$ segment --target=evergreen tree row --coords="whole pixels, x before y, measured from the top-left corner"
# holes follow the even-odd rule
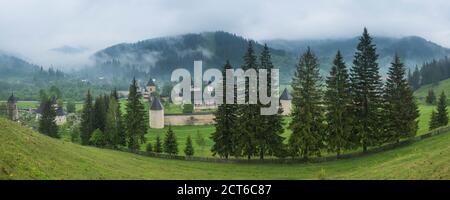
[[[138,150],[141,144],[145,143],[145,135],[148,129],[148,119],[147,112],[144,105],[141,100],[142,99],[141,94],[137,92],[138,87],[135,78],[129,88],[129,96],[126,105],[126,113],[122,115],[121,107],[118,95],[116,90],[112,91],[110,95],[100,95],[94,100],[89,90],[87,93],[81,115],[81,126],[80,124],[81,140],[83,145],[89,145],[113,147],[126,146],[131,150]]]
[[[369,34],[365,28],[357,46],[353,61],[353,65],[349,72],[339,51],[336,55],[330,73],[325,82],[326,86],[324,93],[322,89],[317,58],[309,48],[300,59],[293,83],[293,106],[292,121],[290,125],[292,132],[289,142],[290,155],[294,157],[299,156],[306,159],[310,156],[319,156],[324,149],[332,152],[336,152],[338,156],[342,151],[359,147],[365,152],[370,147],[393,142],[399,142],[400,139],[414,136],[418,128],[417,119],[419,115],[417,106],[414,99],[412,90],[407,82],[405,74],[405,68],[399,57],[395,56],[389,70],[387,79],[384,86],[379,74],[378,57],[375,46]]]
[[[409,71],[408,76],[408,81],[414,90],[418,89],[420,86],[430,84],[436,83],[442,80],[444,80],[450,78],[450,60],[449,56],[439,60],[434,60],[430,62],[423,64],[420,70],[417,66],[413,72]]]
[[[282,156],[284,139],[281,135],[283,129],[282,124],[282,119],[280,115],[260,115],[261,108],[270,105],[263,105],[259,101],[255,104],[250,104],[250,91],[256,92],[258,99],[260,94],[259,87],[259,81],[258,79],[256,87],[250,87],[250,81],[247,77],[243,83],[237,82],[232,85],[245,84],[245,93],[244,100],[246,104],[237,104],[237,91],[236,87],[227,87],[226,70],[233,68],[228,61],[223,68],[223,102],[226,102],[226,94],[231,93],[235,94],[235,104],[228,104],[224,103],[220,105],[215,113],[216,131],[212,134],[211,139],[215,142],[211,150],[214,154],[226,159],[232,156],[239,157],[244,156],[249,159],[253,156],[259,156],[260,159],[271,155]],[[243,70],[255,69],[258,74],[260,69],[268,69],[267,79],[268,81],[267,86],[269,95],[272,86],[270,69],[274,68],[269,50],[266,44],[261,53],[259,63],[254,51],[252,42],[249,42],[247,51],[244,56],[244,63],[242,67]],[[227,91],[227,88],[233,88],[233,91]]]
[[[221,104],[215,114],[216,129],[211,138],[215,143],[212,149],[213,154],[225,158],[232,156],[239,157],[244,156],[249,159],[253,156],[258,156],[263,160],[265,155],[281,157],[286,156],[307,158],[311,156],[319,156],[325,150],[339,154],[346,150],[361,147],[365,152],[370,147],[393,142],[398,142],[403,138],[414,137],[418,128],[418,109],[414,99],[412,90],[408,83],[405,73],[405,67],[398,56],[395,56],[388,73],[388,77],[384,85],[379,74],[378,57],[375,46],[369,34],[365,28],[355,52],[352,69],[348,70],[340,52],[336,54],[329,76],[323,81],[320,75],[318,59],[309,47],[299,60],[292,83],[293,92],[291,120],[289,127],[292,132],[285,146],[282,135],[283,129],[283,122],[280,115],[263,116],[259,112],[261,107],[266,106],[260,103],[239,105],[231,104]],[[244,58],[243,69],[273,69],[267,46],[262,50],[259,64],[250,43]],[[245,103],[249,102],[248,94],[251,90],[248,78],[245,83]],[[225,63],[224,70],[232,68],[229,63]],[[223,86],[225,95],[226,89],[226,78]]]
[[[176,136],[174,131],[173,131],[171,126],[169,126],[169,127],[163,142],[162,143],[159,135],[157,135],[156,140],[154,146],[150,143],[147,144],[146,149],[147,152],[164,153],[171,155],[177,155],[178,153],[178,144]],[[186,143],[185,147],[184,152],[186,156],[193,156],[195,152],[194,149],[192,141],[190,134],[186,139]]]

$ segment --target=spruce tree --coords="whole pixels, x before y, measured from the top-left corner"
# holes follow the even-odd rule
[[[372,44],[372,38],[365,27],[363,34],[360,38],[354,58],[350,76],[351,84],[351,89],[353,101],[353,105],[352,105],[354,117],[354,130],[358,134],[359,140],[364,152],[367,152],[367,147],[379,144],[380,136],[383,130],[383,121],[381,120],[382,102],[382,86],[381,77],[379,74],[379,67],[377,62],[378,56],[376,52],[376,48],[374,44]]]
[[[293,91],[293,95],[292,103],[293,105],[292,120],[290,124],[290,128],[292,132],[288,142],[290,152],[293,157],[301,156],[305,159],[313,155],[320,155],[320,151],[323,147],[324,135],[323,112],[322,102],[321,79],[319,72],[319,66],[317,58],[313,53],[309,47],[299,60],[292,84]]]
[[[119,96],[118,92],[116,88],[115,87],[113,91],[111,91],[110,98],[113,98],[117,100],[118,101],[119,100]]]
[[[272,155],[279,155],[282,151],[284,138],[280,135],[284,132],[283,125],[283,120],[281,114],[282,110],[279,109],[277,114],[271,115],[260,115],[259,124],[259,129],[256,133],[256,139],[259,156],[261,160],[264,159],[265,154]],[[265,44],[260,57],[260,64],[259,69],[267,69],[267,94],[271,96],[271,91],[272,87],[278,87],[278,85],[272,84],[271,76],[272,76],[271,70],[275,68],[274,67],[271,58],[270,51],[267,45]],[[270,105],[259,105],[262,107],[270,107]],[[259,82],[258,80],[258,91],[259,89]],[[277,107],[281,108],[278,104]],[[277,103],[276,101],[271,103]],[[259,91],[258,94],[259,97]]]
[[[157,135],[155,143],[154,152],[158,153],[162,153],[163,151],[163,149],[160,137],[161,136]]]
[[[148,119],[147,112],[144,105],[141,100],[142,98],[141,94],[138,91],[138,87],[137,82],[134,77],[132,83],[129,88],[129,95],[127,101],[126,113],[124,120],[127,140],[128,144],[128,148],[132,150],[138,150],[141,143],[145,143],[145,134],[147,133],[149,122],[148,124]]]
[[[235,151],[235,155],[244,155],[249,159],[257,153],[257,147],[256,136],[257,132],[261,130],[259,125],[260,115],[260,106],[257,104],[249,104],[250,94],[250,82],[249,78],[246,78],[244,83],[237,83],[245,85],[245,104],[238,105],[238,120],[239,132],[238,141],[239,143]],[[242,67],[243,70],[255,69],[256,71],[258,68],[257,63],[257,59],[254,52],[252,43],[253,42],[249,41],[248,48],[244,57],[244,63]]]
[[[153,145],[151,143],[147,143],[146,150],[146,152],[153,152]]]
[[[234,93],[234,91],[226,91],[226,84],[227,81],[226,76],[226,69],[233,69],[228,60],[222,72],[223,80],[222,84],[223,86],[223,104],[219,105],[218,108],[214,114],[215,116],[215,132],[210,136],[214,143],[211,150],[214,155],[218,155],[227,159],[230,155],[234,155],[234,149],[237,144],[236,137],[238,129],[236,127],[237,121],[238,123],[236,109],[237,111],[237,104],[226,104],[226,97],[227,93]]]
[[[440,126],[444,126],[448,125],[449,120],[448,116],[447,107],[447,98],[444,92],[445,91],[442,91],[437,104],[437,112],[436,116],[437,120],[437,124]]]
[[[420,72],[418,67],[416,65],[414,72],[412,74],[410,83],[413,90],[415,90],[419,88],[421,84],[420,83]]]
[[[96,129],[92,134],[89,143],[97,147],[103,147],[107,144],[107,140],[104,134],[100,129]]]
[[[92,132],[94,131],[93,120],[93,112],[92,97],[90,93],[90,90],[88,90],[85,100],[81,116],[81,122],[80,126],[81,140],[83,145],[88,145],[91,137]]]
[[[385,129],[383,142],[398,142],[402,138],[406,138],[415,136],[418,129],[418,121],[416,120],[419,116],[419,112],[411,89],[405,78],[405,68],[398,55],[395,55],[393,62],[392,62],[387,75],[388,75],[384,92],[384,113]]]
[[[437,128],[440,127],[439,120],[438,122],[437,114],[435,110],[433,110],[431,114],[430,120],[429,123],[429,130],[432,130]]]
[[[351,149],[354,138],[352,134],[352,123],[351,104],[352,102],[350,90],[350,83],[348,71],[340,51],[338,51],[335,58],[329,75],[326,80],[327,88],[324,97],[324,101],[326,106],[327,112],[326,114],[327,130],[326,144],[329,151],[334,152],[339,156],[343,150]]]
[[[169,124],[169,128],[166,135],[164,142],[164,152],[171,155],[174,155],[178,154],[178,146],[175,134],[172,129],[170,125]]]
[[[103,101],[104,105],[103,104],[104,108],[104,115],[105,113],[104,117],[106,121],[106,116],[105,118],[107,111],[108,113],[109,105],[110,96],[105,94],[106,95],[101,96],[103,97]]]
[[[103,133],[105,129],[106,119],[106,111],[105,100],[103,96],[101,95],[95,99],[93,113],[93,121],[94,129],[100,129]]]
[[[113,147],[117,147],[118,145],[122,145],[123,143],[122,141],[123,139],[121,135],[122,129],[121,131],[122,124],[120,116],[120,110],[119,104],[115,98],[111,98],[109,101],[109,107],[108,111],[106,115],[105,131],[104,133],[106,138],[107,144],[108,145]]]
[[[116,119],[118,123],[117,127],[118,131],[117,130],[118,135],[117,142],[116,140],[116,145],[125,146],[126,144],[126,138],[125,127],[123,123],[123,119],[121,105],[118,94],[117,89],[115,89],[111,92],[110,97],[110,99],[115,99],[117,103],[117,106],[115,114],[116,115]]]
[[[408,69],[407,79],[409,84],[410,84],[411,88],[412,86],[412,76],[411,69]]]
[[[70,100],[71,101],[68,101],[66,105],[66,109],[67,113],[75,113],[76,111],[76,106],[74,101]]]
[[[433,89],[429,89],[428,92],[427,97],[426,95],[426,100],[425,100],[427,104],[435,104],[436,102],[436,97],[434,92]]]
[[[184,151],[185,155],[189,157],[194,155],[194,150],[191,137],[190,135],[187,137],[186,144]]]
[[[38,131],[44,134],[54,138],[59,138],[58,131],[58,126],[57,126],[55,121],[56,113],[55,109],[53,107],[51,99],[47,99],[43,104],[43,108],[41,116],[39,119],[39,126]]]

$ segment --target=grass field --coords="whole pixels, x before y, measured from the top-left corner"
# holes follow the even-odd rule
[[[419,89],[415,91],[415,95],[421,103],[425,103],[425,97],[427,96],[429,89],[433,89],[436,96],[438,98],[440,94],[444,91],[445,92],[447,97],[447,101],[450,105],[450,78],[439,82],[436,84],[431,84],[420,87]]]
[[[228,164],[170,160],[152,158],[116,151],[83,146],[50,138],[4,119],[0,119],[0,153],[0,179],[446,179],[450,179],[450,133],[432,137],[405,147],[365,157],[352,159],[312,164]]]
[[[187,137],[190,135],[192,138],[196,156],[212,156],[210,150],[214,142],[210,138],[211,134],[215,131],[214,125],[204,125],[202,126],[173,126],[172,128],[176,135],[179,147],[179,154],[184,155],[185,142]],[[431,111],[436,107],[429,105],[419,105],[420,114],[419,121],[419,129],[417,134],[420,135],[425,133],[428,131],[428,127],[429,121],[431,117]],[[150,129],[148,134],[146,136],[148,142],[155,144],[156,136],[159,134],[162,140],[164,138],[168,128],[167,127],[163,129]],[[287,127],[291,118],[285,117],[285,130],[283,134],[286,143],[291,133],[291,131]],[[201,146],[197,144],[196,139],[200,135],[205,141],[205,145]],[[145,150],[145,145],[143,145],[141,150]],[[322,154],[326,155],[327,151]],[[449,115],[450,118],[450,112]]]

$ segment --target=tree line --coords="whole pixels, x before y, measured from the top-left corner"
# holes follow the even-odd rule
[[[159,135],[157,135],[154,146],[153,145],[152,143],[147,143],[146,150],[146,152],[163,153],[165,153],[171,155],[176,155],[179,153],[178,144],[175,132],[173,131],[171,126],[169,124],[169,127],[164,139],[162,143],[161,139]],[[189,157],[189,156],[193,156],[195,152],[193,145],[191,136],[189,135],[186,140],[184,151],[185,155]]]
[[[450,59],[449,57],[445,57],[445,58],[437,60],[433,60],[430,62],[424,63],[420,69],[416,66],[415,70],[413,72],[409,71],[408,72],[408,81],[414,90],[418,89],[420,86],[430,84],[434,84],[442,80],[444,80],[450,78]]]
[[[101,95],[96,97],[94,101],[90,91],[87,92],[81,115],[80,131],[81,141],[82,145],[93,145],[101,147],[105,147],[116,148],[122,146],[126,146],[131,150],[138,150],[141,144],[145,143],[145,135],[148,129],[148,119],[147,112],[144,105],[141,101],[141,95],[138,91],[138,87],[136,79],[134,79],[129,87],[129,95],[126,104],[125,112],[123,116],[118,94],[116,90],[112,91],[110,95]]]
[[[258,156],[261,160],[266,156],[287,157],[300,157],[306,159],[311,156],[320,156],[323,151],[334,152],[338,155],[348,149],[362,148],[364,152],[370,147],[381,145],[387,143],[399,142],[401,138],[413,137],[417,133],[419,112],[413,96],[413,92],[406,79],[405,67],[400,58],[396,55],[390,66],[387,79],[384,84],[379,74],[378,57],[375,46],[369,34],[366,28],[359,40],[354,57],[352,67],[349,71],[340,52],[337,51],[330,73],[324,82],[320,75],[318,59],[309,47],[301,56],[291,85],[293,89],[292,96],[293,111],[288,126],[292,133],[285,144],[283,135],[283,121],[280,114],[268,116],[259,115],[259,108],[268,105],[256,104],[247,104],[243,105],[225,104],[220,105],[216,113],[216,129],[211,138],[215,143],[212,149],[213,154],[225,158],[232,156],[239,157],[244,156],[249,159],[253,156]],[[262,51],[258,62],[252,47],[252,42],[249,42],[248,49],[244,56],[244,62],[243,69],[273,69],[269,50],[266,46]],[[248,102],[248,79],[246,81],[246,102]],[[233,68],[229,63],[225,63],[224,70]]]

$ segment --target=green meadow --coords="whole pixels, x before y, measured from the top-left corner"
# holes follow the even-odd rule
[[[170,160],[146,157],[128,153],[79,145],[48,137],[4,119],[0,119],[0,141],[0,179],[146,179],[276,179],[446,179],[450,179],[450,132],[423,140],[407,146],[369,156],[345,160],[332,161],[323,163],[289,164],[231,164],[190,161]]]

